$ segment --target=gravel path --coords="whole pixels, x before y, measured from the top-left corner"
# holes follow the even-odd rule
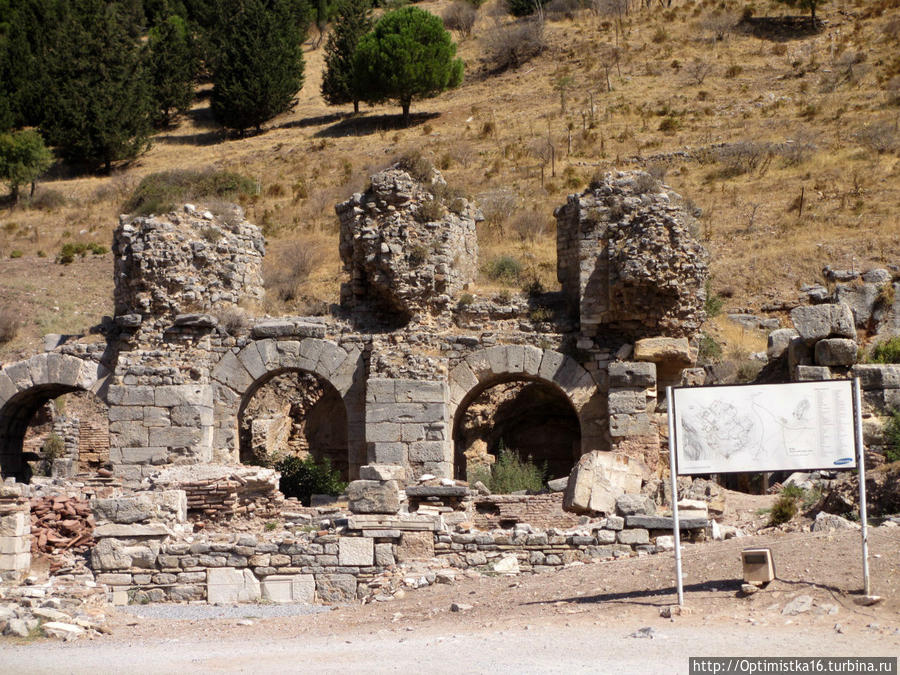
[[[270,604],[232,605],[222,606],[202,604],[179,605],[158,603],[154,604],[125,606],[121,608],[122,612],[143,618],[186,620],[195,620],[263,618],[301,616],[331,611],[329,607],[306,604]]]

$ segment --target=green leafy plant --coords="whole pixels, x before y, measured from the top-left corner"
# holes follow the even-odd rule
[[[703,365],[710,364],[719,361],[722,357],[722,347],[713,337],[706,333],[702,333],[699,341],[698,358],[698,364]]]
[[[485,272],[490,279],[504,283],[511,284],[517,284],[521,275],[523,270],[522,264],[514,257],[507,255],[503,255],[488,261],[485,267]]]
[[[95,242],[86,243],[80,242],[77,243],[69,242],[62,246],[56,258],[56,262],[60,264],[71,264],[76,256],[84,257],[89,253],[96,255],[103,255],[108,253],[108,249],[104,246]]]
[[[237,200],[255,195],[257,191],[255,181],[238,173],[213,170],[198,171],[188,170],[172,170],[147,175],[138,185],[123,207],[124,211],[140,215],[160,214],[172,211],[177,204],[191,200],[215,198],[225,200]]]
[[[33,130],[24,130],[9,134],[0,134],[0,181],[6,182],[10,186],[13,202],[18,201],[20,186],[30,183],[32,196],[37,179],[50,165],[52,161],[52,156],[39,133]]]
[[[795,486],[787,486],[775,502],[771,510],[769,524],[774,526],[788,522],[796,516],[799,510],[798,504],[799,500],[798,496],[789,489]]]
[[[42,462],[42,468],[44,475],[50,476],[54,460],[58,459],[64,456],[65,452],[65,445],[63,439],[55,433],[50,433],[45,440],[41,448]]]
[[[473,295],[469,293],[463,293],[459,298],[457,304],[457,308],[462,309],[467,308],[473,304],[475,300]]]
[[[371,31],[360,39],[354,58],[354,71],[357,81],[361,83],[361,98],[372,104],[394,101],[401,105],[404,125],[409,123],[411,101],[433,97],[445,90],[459,86],[462,82],[464,66],[463,61],[456,57],[456,47],[440,18],[416,7],[409,6],[384,14]]]
[[[281,473],[280,490],[287,497],[294,497],[300,500],[304,505],[309,506],[313,494],[339,495],[346,489],[347,483],[341,480],[340,472],[331,466],[330,460],[326,458],[319,462],[311,456],[302,459],[295,456],[287,456],[274,463],[272,467]]]
[[[900,461],[900,410],[895,410],[885,426],[884,433],[887,443],[885,450],[885,457],[890,462]]]
[[[469,478],[469,483],[480,481],[486,485],[491,492],[498,494],[506,494],[524,490],[532,492],[540,491],[543,487],[547,467],[537,465],[529,458],[522,459],[519,454],[513,450],[506,448],[501,440],[498,459],[491,469],[486,468],[474,471]]]
[[[873,349],[869,360],[873,363],[878,363],[889,364],[900,363],[900,336],[896,336],[875,345]]]

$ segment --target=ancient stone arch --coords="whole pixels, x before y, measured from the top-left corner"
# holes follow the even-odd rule
[[[460,418],[469,403],[489,387],[511,380],[527,380],[544,382],[561,392],[571,404],[575,411],[582,429],[582,453],[596,448],[596,436],[590,432],[597,425],[599,392],[596,383],[590,373],[573,359],[559,352],[521,345],[503,345],[477,351],[467,356],[449,373],[449,417],[452,423],[451,433],[455,431]]]
[[[316,375],[337,390],[345,406],[348,427],[347,432],[348,450],[351,479],[358,476],[358,467],[366,463],[365,433],[365,403],[364,364],[361,350],[354,348],[348,350],[331,341],[315,338],[305,338],[300,340],[261,339],[251,342],[238,352],[228,352],[219,362],[212,371],[215,428],[214,447],[219,456],[213,457],[215,461],[238,461],[238,420],[243,408],[258,388],[275,375],[290,371],[304,371]]]
[[[105,402],[107,386],[110,374],[106,367],[92,360],[58,353],[44,353],[6,366],[0,370],[0,466],[3,476],[19,476],[25,467],[22,458],[22,443],[30,420],[37,409],[49,400],[74,391],[89,391]]]

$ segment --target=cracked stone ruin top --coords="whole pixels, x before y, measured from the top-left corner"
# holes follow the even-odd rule
[[[131,314],[163,318],[186,312],[199,312],[230,305],[236,305],[242,299],[261,300],[264,294],[261,269],[264,252],[264,239],[259,229],[245,220],[241,209],[236,206],[220,217],[186,204],[182,211],[161,216],[122,218],[114,235],[113,250],[115,257],[115,310],[117,315]]]
[[[695,335],[704,319],[705,285],[708,274],[708,253],[691,232],[692,217],[683,206],[680,196],[660,185],[646,172],[611,172],[580,195],[570,195],[566,204],[557,209],[558,278],[572,307],[578,307],[582,333],[593,338],[609,330],[635,339],[662,334],[677,337]]]
[[[340,253],[344,268],[350,275],[350,282],[341,287],[341,304],[351,310],[385,312],[404,322],[418,315],[439,315],[450,310],[457,295],[474,281],[477,268],[476,220],[481,220],[480,212],[464,198],[450,195],[443,178],[437,170],[431,169],[431,180],[418,181],[398,163],[372,177],[369,188],[335,207],[340,220]]]

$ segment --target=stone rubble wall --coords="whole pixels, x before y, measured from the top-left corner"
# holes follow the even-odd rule
[[[21,486],[0,484],[0,582],[14,584],[21,582],[30,571],[31,563],[31,520],[29,500],[22,496]]]

